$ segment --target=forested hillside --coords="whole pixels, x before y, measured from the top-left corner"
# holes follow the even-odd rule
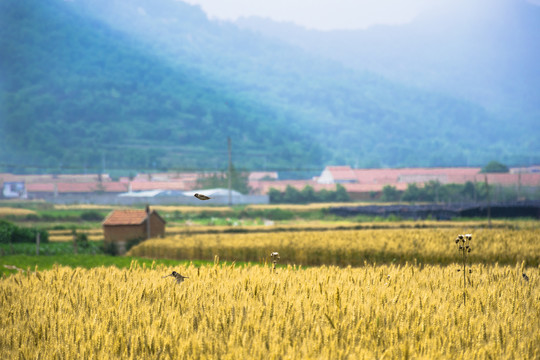
[[[22,170],[19,165],[34,165],[44,169],[99,168],[103,165],[110,168],[220,168],[226,165],[228,135],[232,138],[235,151],[239,158],[246,152],[255,156],[241,158],[243,167],[257,167],[265,154],[268,166],[299,167],[321,163],[319,146],[307,134],[298,138],[298,128],[278,111],[246,100],[192,69],[171,65],[150,54],[134,41],[102,24],[79,16],[60,2],[31,0],[25,1],[8,0],[0,3],[2,16],[0,37],[3,86],[1,95],[3,111],[1,124],[2,138],[2,162],[14,170]]]
[[[0,20],[1,69],[4,86],[1,90],[2,110],[0,160],[8,170],[30,164],[53,169],[114,168],[224,169],[226,161],[226,138],[230,136],[233,143],[233,159],[238,168],[273,169],[318,168],[328,164],[346,164],[363,167],[483,165],[494,158],[511,165],[529,161],[540,153],[533,131],[514,126],[473,103],[444,95],[394,83],[372,74],[350,69],[339,63],[307,52],[294,45],[239,28],[231,23],[208,20],[200,9],[182,2],[138,0],[17,1],[9,0],[0,3]]]

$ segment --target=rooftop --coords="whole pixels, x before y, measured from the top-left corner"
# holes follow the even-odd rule
[[[115,210],[107,216],[102,225],[110,225],[108,226],[117,225],[137,225],[141,224],[146,220],[147,214],[145,210],[137,210],[132,209],[128,210]]]

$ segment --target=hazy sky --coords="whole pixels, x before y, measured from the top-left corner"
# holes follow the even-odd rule
[[[427,6],[430,0],[183,0],[191,4],[198,4],[212,18],[234,20],[242,16],[259,16],[266,17],[279,21],[290,21],[309,28],[326,29],[346,29],[363,28],[376,24],[394,24],[408,22]]]
[[[257,16],[266,17],[278,21],[289,21],[305,27],[325,30],[332,29],[353,29],[364,28],[378,24],[396,24],[409,22],[420,13],[427,10],[431,6],[439,6],[445,3],[455,3],[461,0],[182,0],[188,3],[200,5],[210,18],[234,20],[242,16]],[[528,0],[529,2],[539,4],[540,0]]]

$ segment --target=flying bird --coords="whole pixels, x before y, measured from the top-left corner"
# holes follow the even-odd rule
[[[184,276],[183,276],[175,271],[172,272],[172,273],[168,275],[163,277],[163,278],[171,276],[175,278],[177,283],[179,284],[183,282],[185,280],[183,279],[189,278]]]
[[[211,199],[211,198],[205,195],[196,193],[193,195],[200,200],[207,200]]]
[[[529,277],[524,273],[523,272],[522,276],[525,281],[529,281]]]

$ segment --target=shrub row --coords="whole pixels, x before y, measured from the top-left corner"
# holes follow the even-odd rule
[[[40,235],[40,243],[46,243],[49,239],[49,235],[47,231],[42,229],[38,229],[33,227],[20,227],[8,221],[0,220],[0,242],[5,244],[10,243],[35,243],[38,232]]]

